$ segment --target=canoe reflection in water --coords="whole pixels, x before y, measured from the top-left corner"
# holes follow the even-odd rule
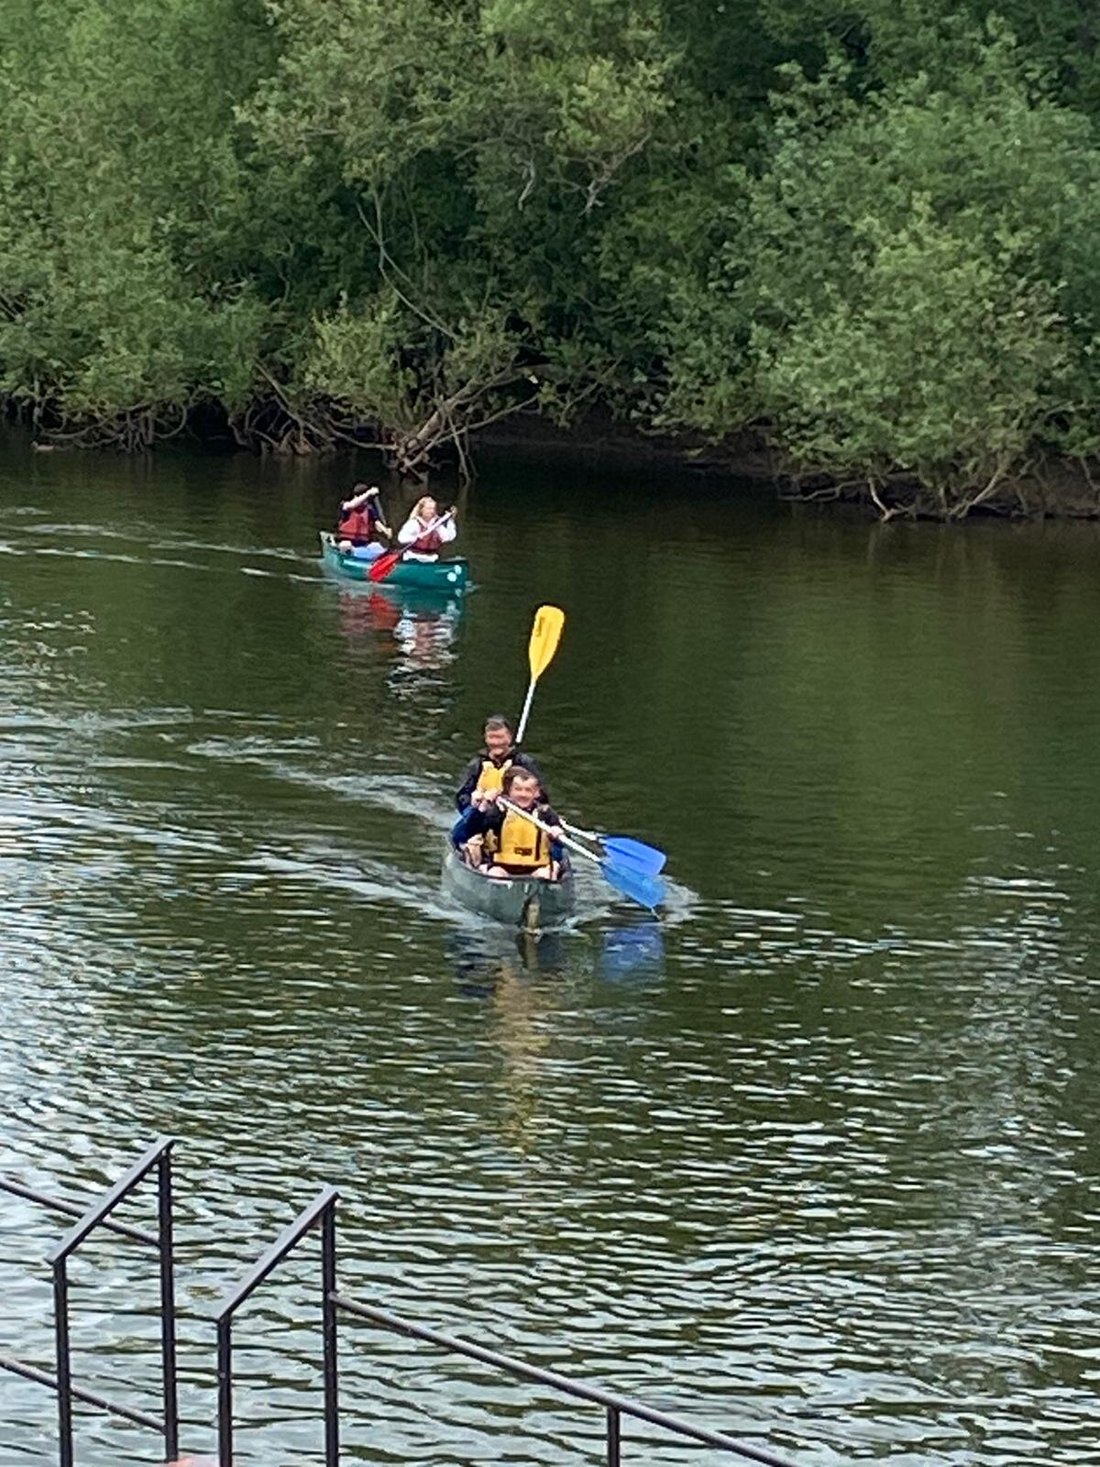
[[[341,629],[348,640],[354,642],[367,637],[376,638],[383,647],[398,654],[398,666],[411,670],[438,670],[448,666],[454,659],[453,645],[463,605],[460,600],[408,594],[376,588],[341,589],[339,601]]]
[[[487,943],[478,936],[457,935],[450,950],[461,992],[484,1003],[491,1028],[489,1037],[500,1055],[500,1069],[490,1084],[497,1097],[493,1110],[502,1143],[524,1154],[534,1145],[538,1130],[539,1099],[546,1088],[544,1070],[556,1033],[556,1022],[570,984],[561,982],[567,972],[566,944],[561,933],[502,933],[499,929]]]
[[[490,997],[501,981],[524,976],[550,976],[564,973],[568,956],[562,932],[551,930],[538,932],[512,931],[493,925],[478,933],[455,932],[450,935],[447,946],[460,991],[470,997]]]

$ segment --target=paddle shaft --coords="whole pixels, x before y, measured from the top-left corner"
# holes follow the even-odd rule
[[[514,743],[518,746],[523,737],[531,708],[537,681],[532,677],[529,684]]]

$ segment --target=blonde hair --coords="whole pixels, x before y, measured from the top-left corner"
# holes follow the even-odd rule
[[[415,517],[423,522],[427,522],[435,516],[428,516],[425,512],[425,506],[430,503],[435,503],[433,496],[425,495],[420,498],[413,507],[410,513],[410,517]]]

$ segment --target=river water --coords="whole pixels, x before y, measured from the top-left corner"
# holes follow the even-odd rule
[[[335,583],[315,551],[353,467],[165,455],[152,462],[30,452],[16,443],[0,456],[0,1172],[79,1201],[111,1182],[157,1134],[178,1135],[184,1446],[213,1449],[213,1309],[219,1297],[325,1180],[340,1187],[343,1291],[551,1367],[602,1382],[815,1467],[866,1459],[906,1467],[1100,1463],[1100,1084],[1098,1078],[1100,531],[1088,525],[880,526],[690,484],[514,463],[489,468],[463,508],[461,539],[478,587],[462,607],[424,608]],[[567,611],[562,648],[538,689],[529,738],[559,807],[582,822],[655,840],[669,851],[670,907],[657,926],[586,875],[576,924],[535,944],[483,929],[439,894],[439,854],[451,790],[487,712],[522,702],[531,611],[546,600]],[[341,1345],[348,1461],[579,1463],[599,1454],[599,1415],[350,1323]],[[241,1318],[240,1461],[320,1462],[316,1253],[310,1248],[266,1284]],[[74,1271],[77,1380],[149,1406],[155,1373],[152,1269],[127,1243],[100,1239]],[[43,1260],[63,1220],[0,1196],[0,1350],[50,1366],[50,1291]],[[55,1402],[45,1389],[0,1374],[0,1462],[52,1462]],[[156,1439],[122,1423],[79,1416],[80,1467],[158,1461]],[[633,1461],[681,1463],[684,1448],[635,1445]]]

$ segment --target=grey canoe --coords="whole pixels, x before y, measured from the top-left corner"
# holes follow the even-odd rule
[[[576,901],[574,873],[568,861],[563,862],[561,878],[552,882],[531,878],[491,878],[466,864],[448,838],[443,848],[442,888],[468,908],[501,923],[533,930],[555,925],[573,913]]]

